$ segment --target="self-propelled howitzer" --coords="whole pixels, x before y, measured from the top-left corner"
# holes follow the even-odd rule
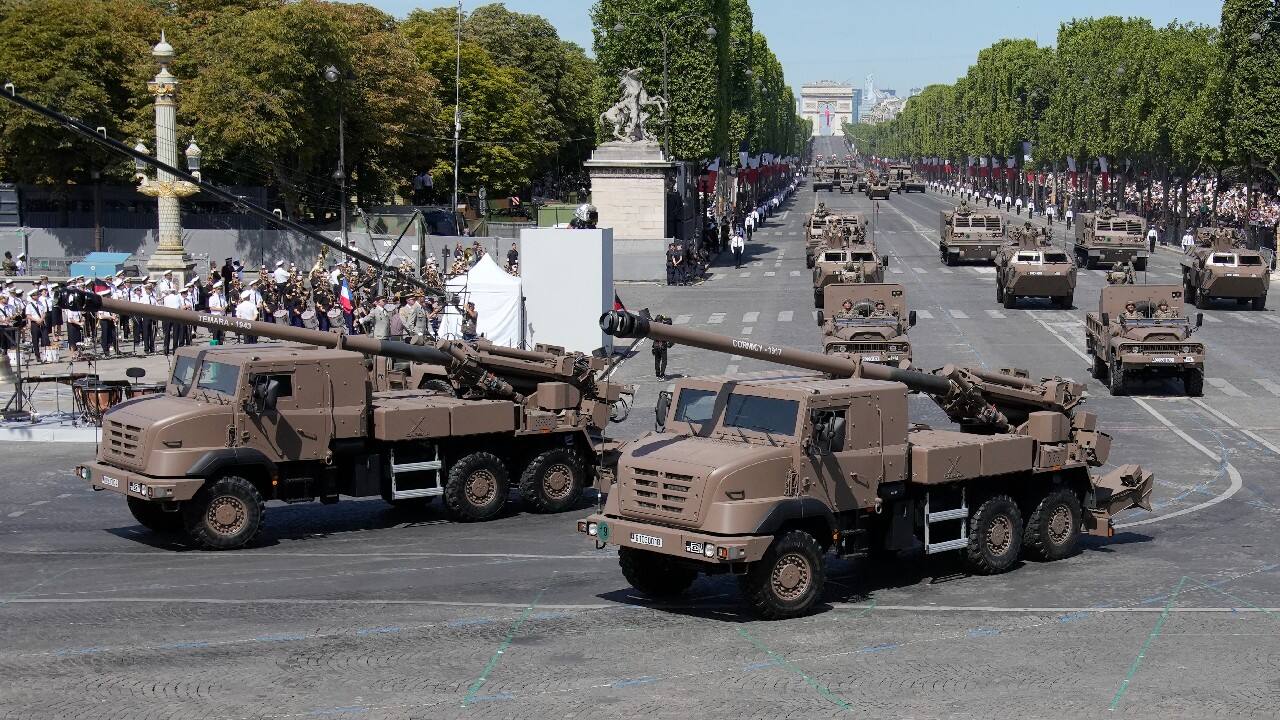
[[[624,576],[639,590],[659,596],[682,592],[700,574],[737,574],[746,599],[761,616],[776,618],[802,614],[821,597],[825,557],[917,550],[927,554],[958,550],[974,573],[1003,573],[1025,555],[1054,561],[1075,552],[1081,532],[1111,536],[1113,514],[1132,507],[1150,508],[1153,475],[1136,465],[1124,465],[1100,477],[1088,470],[1107,463],[1111,438],[1097,429],[1095,414],[1082,410],[1083,385],[1057,377],[1034,382],[1022,372],[997,372],[949,366],[930,374],[654,323],[621,311],[602,316],[601,328],[617,337],[645,337],[758,359],[822,374],[774,371],[745,375],[682,379],[658,400],[657,432],[623,445],[604,509],[578,522],[578,529],[603,546],[616,543]],[[908,422],[908,390],[928,394],[960,428],[940,431]]]
[[[337,502],[340,496],[380,496],[394,505],[421,505],[441,495],[451,515],[460,520],[488,520],[501,513],[512,487],[518,484],[527,507],[539,512],[559,512],[574,506],[598,465],[611,462],[613,443],[603,435],[614,405],[631,389],[599,377],[605,360],[548,347],[530,351],[445,340],[423,345],[338,334],[115,300],[79,291],[63,291],[60,305],[88,312],[103,311],[288,341],[275,343],[179,348],[165,391],[112,406],[102,417],[102,439],[96,461],[77,467],[77,474],[94,488],[124,494],[137,521],[154,531],[183,531],[197,546],[213,549],[232,549],[250,543],[261,528],[266,500]]]

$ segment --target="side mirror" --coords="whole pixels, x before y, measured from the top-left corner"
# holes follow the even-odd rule
[[[1198,312],[1196,316],[1196,327],[1198,328],[1202,326],[1204,321],[1204,316],[1202,312]]]
[[[659,392],[657,402],[655,408],[655,431],[660,433],[665,431],[666,419],[670,406],[672,395],[670,391],[663,390]]]
[[[1109,325],[1109,313],[1103,312],[1100,319],[1103,326]]]
[[[908,319],[909,327],[914,327],[916,323],[917,319],[916,310],[911,310],[908,315]]]
[[[252,375],[249,377],[250,391],[250,396],[245,402],[245,406],[246,412],[255,415],[260,414],[264,411],[266,402],[267,390],[269,379],[264,375]]]
[[[824,314],[822,310],[818,310],[816,313],[816,321],[818,326],[821,327],[825,324],[825,319]]]
[[[262,404],[263,412],[272,413],[276,412],[277,402],[280,391],[280,385],[278,381],[270,380],[266,384],[266,388]]]

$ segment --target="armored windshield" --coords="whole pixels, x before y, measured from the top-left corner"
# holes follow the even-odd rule
[[[195,357],[179,356],[175,363],[170,380],[171,384],[173,385],[177,395],[185,395],[190,388],[199,362]]]
[[[239,368],[235,365],[219,362],[207,361],[201,366],[197,388],[216,392],[233,397],[237,390]]]
[[[799,408],[799,401],[733,393],[728,397],[720,427],[791,436],[795,434]],[[677,400],[674,418],[677,421],[700,425],[713,421],[717,396],[716,391],[686,388],[681,390]]]

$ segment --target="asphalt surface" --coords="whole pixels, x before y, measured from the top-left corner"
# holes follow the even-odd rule
[[[137,527],[119,497],[89,492],[69,472],[92,446],[8,444],[0,450],[0,718],[670,718],[973,717],[1069,718],[1105,714],[1140,718],[1280,717],[1280,491],[1277,487],[1280,317],[1225,306],[1210,311],[1199,337],[1209,347],[1204,398],[1184,399],[1177,383],[1144,385],[1131,397],[1112,398],[1091,378],[1088,404],[1114,439],[1112,463],[1140,463],[1157,473],[1156,509],[1124,514],[1116,537],[1057,563],[1028,563],[1001,577],[969,577],[945,556],[886,568],[835,562],[820,611],[803,619],[763,624],[741,614],[732,581],[700,579],[681,604],[655,605],[635,595],[622,578],[613,553],[597,551],[572,530],[579,513],[526,515],[514,501],[507,516],[482,525],[452,524],[436,507],[420,515],[404,515],[375,500],[270,507],[261,543],[230,554],[198,552]],[[918,365],[929,369],[949,362],[1087,379],[1081,319],[1105,280],[1083,271],[1072,311],[1030,304],[1008,311],[994,302],[993,274],[980,266],[943,267],[935,250],[937,212],[956,201],[936,194],[895,196],[873,208],[863,196],[805,190],[752,239],[745,268],[718,264],[711,279],[691,287],[620,285],[618,293],[631,310],[647,307],[693,327],[812,349],[819,347],[800,229],[816,200],[873,213],[876,241],[892,257],[888,280],[902,283],[921,320],[910,334]],[[636,409],[613,433],[624,438],[649,429],[655,393],[670,383],[653,378],[648,344],[640,343],[617,377],[640,385]],[[676,347],[668,372],[689,375],[765,369],[763,362]],[[1163,252],[1151,263],[1150,280],[1174,280],[1176,255]],[[946,424],[926,398],[912,396],[912,420]]]

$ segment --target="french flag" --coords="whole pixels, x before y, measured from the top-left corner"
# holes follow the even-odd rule
[[[354,307],[348,281],[344,278],[341,282],[339,297],[339,303],[344,312],[348,313],[353,312]]]

